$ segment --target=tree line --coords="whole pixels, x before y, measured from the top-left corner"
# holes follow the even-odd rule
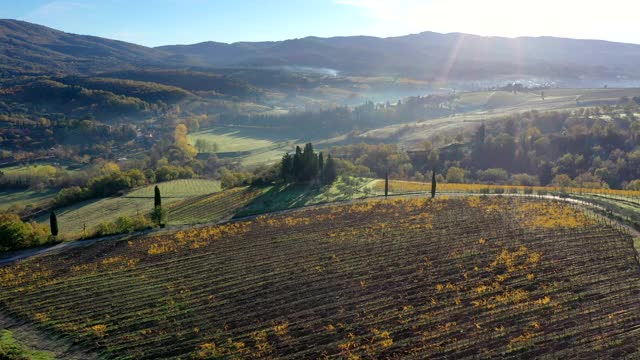
[[[304,183],[314,181],[318,181],[326,185],[333,183],[337,176],[336,165],[334,160],[329,153],[325,162],[323,152],[317,153],[314,151],[312,143],[307,143],[302,150],[300,146],[296,146],[295,152],[293,156],[286,152],[281,161],[281,179],[286,183]]]

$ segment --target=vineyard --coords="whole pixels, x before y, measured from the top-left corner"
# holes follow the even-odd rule
[[[285,214],[265,215],[249,220],[118,242],[102,242],[56,254],[38,257],[0,269],[0,304],[3,312],[28,321],[109,358],[159,359],[176,357],[202,359],[219,358],[442,358],[539,357],[575,359],[639,357],[640,301],[640,268],[630,235],[561,201],[508,197],[442,197],[431,200],[423,198],[363,201],[345,205],[316,207]]]
[[[584,194],[603,195],[620,198],[634,198],[640,200],[640,191],[590,188],[548,186],[526,186],[504,185],[482,184],[468,184],[440,183],[436,185],[439,192],[452,193],[496,193],[500,191],[512,193],[527,193],[527,192],[539,194],[553,193],[558,194],[562,193],[575,194]],[[431,191],[431,183],[389,180],[389,192],[395,194],[418,192],[426,192]],[[384,193],[384,180],[379,180],[373,184],[374,190],[379,193]]]
[[[238,209],[243,207],[263,193],[263,191],[258,189],[250,189],[246,188],[235,188],[220,192],[187,199],[173,203],[168,208],[169,213],[168,220],[168,224],[173,225],[189,224],[210,223],[217,222],[232,217]]]
[[[114,221],[121,216],[147,215],[153,208],[153,194],[155,185],[150,185],[120,196],[88,201],[73,205],[56,211],[60,228],[61,236],[66,239],[78,238],[82,235],[85,228],[89,232],[101,223],[108,221]],[[218,181],[199,179],[187,179],[185,180],[176,180],[157,184],[162,194],[163,204],[168,205],[175,202],[197,196],[214,193],[221,189]],[[48,223],[50,215],[45,214],[36,220],[43,223]]]

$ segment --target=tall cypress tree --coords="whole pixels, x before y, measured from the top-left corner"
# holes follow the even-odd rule
[[[156,185],[154,189],[154,208],[162,207],[161,206],[161,197],[160,190],[157,185]]]
[[[318,172],[318,158],[313,149],[312,143],[307,143],[304,148],[302,156],[302,163],[303,169],[301,175],[301,181],[307,181],[311,180],[317,176]]]
[[[293,176],[293,159],[289,153],[287,153],[283,156],[281,164],[281,177],[284,182],[288,182]]]
[[[324,168],[324,161],[323,154],[321,151],[318,155],[318,163],[319,171],[321,174]]]
[[[436,170],[434,166],[432,174],[431,197],[432,198],[434,198],[436,193]]]
[[[388,196],[389,183],[388,174],[388,170],[385,174],[385,184],[384,193],[386,199]]]
[[[330,154],[327,157],[327,159],[322,176],[322,180],[324,184],[332,184],[335,180],[337,176],[337,171],[335,165],[335,163]]]
[[[303,172],[303,166],[302,151],[300,147],[296,145],[295,153],[293,157],[293,173],[295,177],[296,181],[300,181],[302,172]]]
[[[59,231],[58,230],[57,216],[56,216],[55,212],[52,211],[50,214],[50,226],[51,234],[55,237],[57,237]]]

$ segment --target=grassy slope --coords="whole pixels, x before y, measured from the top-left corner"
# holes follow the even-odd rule
[[[0,211],[8,209],[13,206],[24,206],[33,205],[39,202],[51,199],[57,194],[57,190],[53,189],[42,190],[44,191],[24,190],[20,190],[0,191]]]
[[[282,132],[271,131],[267,129],[246,127],[215,127],[210,129],[205,130],[195,133],[189,135],[189,141],[194,145],[198,139],[203,139],[218,144],[218,152],[250,151],[273,146],[278,143],[294,140],[282,135]]]
[[[475,197],[466,199],[410,200],[380,201],[305,210],[291,214],[261,217],[257,220],[114,243],[100,243],[56,255],[39,257],[0,271],[0,301],[4,307],[59,334],[82,342],[88,349],[141,359],[182,358],[305,358],[358,356],[368,358],[420,358],[467,357],[632,358],[638,355],[636,328],[640,325],[639,312],[640,271],[627,237],[610,227],[595,223],[561,203]]]
[[[302,139],[293,134],[288,134],[285,130],[253,127],[215,127],[188,135],[191,144],[195,144],[198,139],[203,139],[217,144],[219,153],[239,152],[234,156],[229,156],[243,165],[250,166],[273,163],[282,157],[285,152],[294,152],[296,144],[302,146],[307,142],[312,142],[317,149],[324,149],[331,146],[351,143],[355,141],[343,135],[332,138],[317,138],[310,134],[308,138]],[[248,155],[240,152],[250,152]]]
[[[71,239],[81,236],[85,224],[88,232],[102,222],[114,221],[121,216],[147,215],[153,208],[153,190],[155,185],[151,185],[134,191],[123,196],[92,200],[73,205],[56,211],[61,236]],[[210,180],[190,179],[186,180],[179,180],[158,184],[162,195],[164,206],[172,203],[187,198],[216,192],[220,190],[219,182]],[[37,220],[43,222],[48,222],[48,215]]]
[[[325,203],[350,200],[363,198],[369,195],[366,189],[371,180],[362,178],[352,178],[346,183],[342,178],[338,178],[331,186],[325,186],[298,184],[282,185],[274,186],[270,188],[261,196],[257,198],[243,209],[238,212],[237,216],[244,216],[271,212]]]
[[[54,360],[54,356],[51,352],[30,350],[22,344],[15,340],[11,331],[7,330],[0,330],[0,358],[8,360]]]

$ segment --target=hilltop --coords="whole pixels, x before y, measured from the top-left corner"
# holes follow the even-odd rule
[[[146,47],[125,42],[92,36],[70,34],[43,26],[22,21],[3,19],[0,23],[0,71],[8,73],[75,73],[88,73],[100,70],[128,68],[139,65],[162,64],[164,55],[159,51]]]
[[[323,38],[315,37],[268,42],[241,42],[229,44],[212,41],[189,45],[170,45],[153,48],[92,36],[71,34],[31,23],[14,20],[0,20],[0,45],[2,49],[0,70],[8,74],[23,73],[90,73],[132,69],[151,66],[166,68],[288,68],[368,76],[391,75],[427,80],[470,81],[532,77],[546,79],[564,79],[568,81],[622,81],[640,78],[640,72],[634,65],[640,61],[640,45],[594,40],[582,40],[546,37],[534,38],[529,37],[517,38],[486,37],[457,33],[443,34],[431,32],[386,38],[358,36]]]

